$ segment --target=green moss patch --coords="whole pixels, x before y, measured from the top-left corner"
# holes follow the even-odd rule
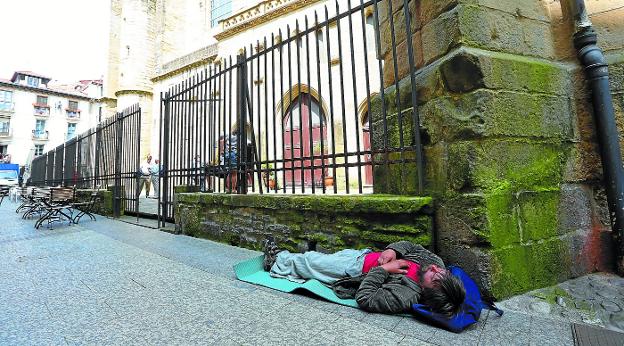
[[[331,212],[370,213],[396,214],[401,213],[416,213],[431,206],[432,202],[432,197],[415,197],[388,195],[379,195],[341,196],[333,195],[329,196],[315,195],[251,195],[188,193],[177,194],[178,201],[182,203],[198,203],[202,204],[257,208],[264,209],[313,211],[323,213]]]
[[[534,289],[553,285],[569,276],[569,269],[570,255],[566,245],[562,240],[555,238],[546,241],[542,241],[527,245],[517,245],[500,248],[493,251],[492,286],[492,293],[497,297],[505,297]]]

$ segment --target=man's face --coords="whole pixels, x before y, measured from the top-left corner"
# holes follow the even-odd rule
[[[448,274],[447,270],[446,270],[434,264],[433,264],[428,267],[421,273],[420,282],[421,286],[425,288],[434,288],[434,281],[440,279],[444,275]]]
[[[147,157],[147,161],[148,163],[151,162],[152,158],[152,156],[150,155],[148,156]]]

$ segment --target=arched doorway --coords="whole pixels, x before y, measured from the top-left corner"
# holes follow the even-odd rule
[[[323,163],[327,164],[326,155],[328,151],[327,128],[327,122],[318,101],[306,93],[301,93],[291,103],[283,119],[284,132],[283,130],[285,181],[286,186],[300,185],[311,186],[315,184],[321,187],[323,176]]]

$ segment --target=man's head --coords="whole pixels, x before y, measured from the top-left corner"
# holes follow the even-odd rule
[[[146,159],[148,163],[151,162],[152,158],[151,154],[148,154],[146,158]]]
[[[464,286],[460,279],[453,275],[447,270],[433,264],[423,269],[419,273],[420,279],[420,283],[423,289],[421,302],[430,307],[432,311],[439,313],[450,318],[459,311],[464,301],[466,295]]]

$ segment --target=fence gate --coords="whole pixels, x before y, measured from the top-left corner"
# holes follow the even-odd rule
[[[31,166],[31,179],[30,184],[37,186],[55,186],[59,185],[72,186],[83,189],[110,189],[113,193],[113,214],[117,217],[123,213],[134,214],[139,214],[139,190],[137,172],[140,166],[140,148],[141,110],[138,105],[134,105],[105,120],[101,124],[41,155],[34,159]]]
[[[137,173],[140,166],[140,147],[141,109],[137,104],[117,114],[115,119],[111,119],[100,127],[96,137],[97,150],[96,155],[96,173],[99,185],[112,190],[113,194],[113,211],[116,218],[122,213],[139,214],[139,187]]]

